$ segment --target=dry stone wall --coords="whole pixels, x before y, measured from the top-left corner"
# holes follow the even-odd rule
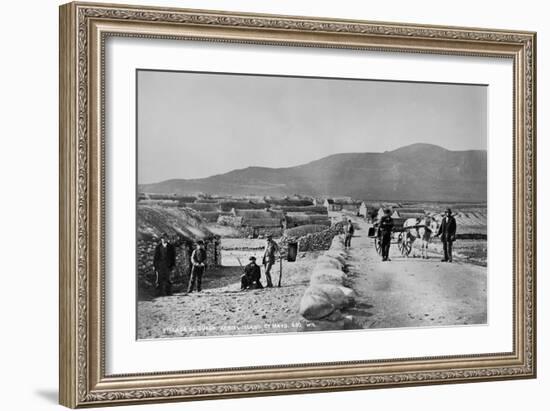
[[[315,327],[304,327],[304,329],[313,331],[349,328],[353,328],[353,317],[341,313],[345,308],[353,305],[355,301],[355,294],[353,290],[347,287],[346,260],[348,255],[344,245],[343,235],[333,237],[329,250],[318,258],[310,279],[310,283],[301,300],[299,312],[308,323],[313,323]]]
[[[298,243],[298,252],[304,252],[328,250],[331,246],[335,237],[343,233],[344,231],[343,223],[338,223],[322,231],[311,233],[298,237],[287,235],[283,236],[280,241],[281,248],[287,249],[289,243],[294,242]]]

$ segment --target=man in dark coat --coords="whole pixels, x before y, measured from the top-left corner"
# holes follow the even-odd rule
[[[278,244],[274,241],[271,235],[268,235],[263,257],[262,262],[264,266],[265,270],[265,274],[267,283],[267,287],[269,288],[273,287],[271,275],[271,270],[276,261],[276,258],[279,257],[280,259],[280,252]]]
[[[201,292],[202,288],[202,279],[205,269],[207,256],[205,246],[203,241],[199,240],[194,251],[192,252],[191,259],[192,268],[188,287],[187,292],[191,293],[197,283],[197,292]]]
[[[241,277],[241,290],[245,290],[249,288],[256,289],[262,289],[263,287],[260,280],[261,278],[261,271],[260,267],[256,263],[256,258],[253,256],[249,257],[250,263],[244,267],[244,273]]]
[[[440,261],[445,262],[452,262],[452,245],[456,238],[456,221],[452,214],[451,209],[447,207],[445,214],[438,231],[438,236],[441,236],[441,240],[443,244],[444,258]]]
[[[382,257],[382,261],[391,261],[389,258],[389,252],[391,244],[392,231],[394,226],[393,218],[392,220],[391,215],[391,209],[384,209],[384,215],[381,219],[379,225],[379,238],[381,247]]]
[[[351,246],[351,240],[354,234],[355,229],[353,224],[351,220],[348,220],[348,221],[345,227],[345,248],[350,248]]]
[[[175,265],[175,247],[168,241],[168,237],[166,233],[162,233],[159,244],[156,246],[154,255],[153,264],[157,278],[157,292],[159,296],[171,295],[172,291],[171,272]]]

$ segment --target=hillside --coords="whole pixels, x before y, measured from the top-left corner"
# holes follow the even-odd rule
[[[354,198],[367,199],[432,201],[486,201],[487,182],[487,154],[486,150],[451,151],[435,145],[425,144],[415,144],[383,153],[346,153],[333,155],[299,166],[283,168],[250,167],[206,178],[189,180],[176,179],[140,186],[140,191],[154,193],[171,193],[190,194],[199,192],[228,195],[272,195],[276,196],[297,194],[316,196],[350,196]]]

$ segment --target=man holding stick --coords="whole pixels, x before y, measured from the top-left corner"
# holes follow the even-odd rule
[[[197,288],[197,292],[201,292],[202,288],[202,278],[205,270],[207,255],[203,240],[199,240],[195,249],[192,253],[191,258],[191,262],[192,266],[187,293],[192,293],[194,289],[196,282]]]
[[[280,258],[280,251],[279,247],[271,235],[268,235],[266,245],[263,256],[262,263],[264,266],[266,279],[268,288],[274,287],[273,286],[271,275],[271,270],[276,261],[277,257]]]

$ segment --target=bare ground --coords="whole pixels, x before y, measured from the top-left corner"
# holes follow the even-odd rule
[[[275,287],[271,289],[240,291],[241,267],[221,267],[215,270],[208,270],[203,278],[203,292],[188,294],[180,292],[168,297],[160,297],[145,301],[138,301],[138,339],[235,335],[301,331],[303,319],[298,313],[300,300],[308,284],[313,264],[319,253],[302,254],[296,262],[283,262],[283,279],[281,288]],[[278,267],[271,272],[276,286],[280,271]],[[262,282],[265,287],[265,278],[262,268]]]

